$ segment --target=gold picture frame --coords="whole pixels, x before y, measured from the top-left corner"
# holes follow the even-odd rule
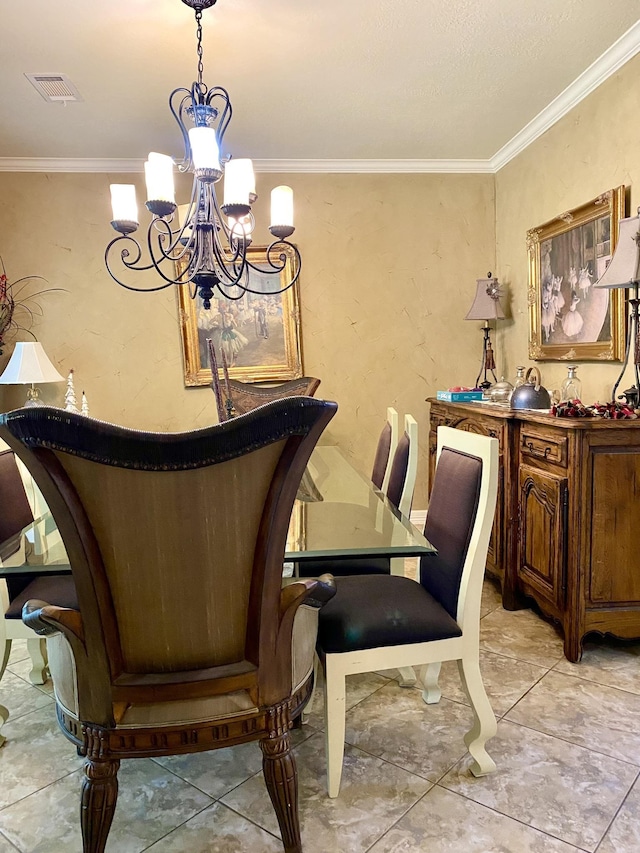
[[[284,246],[285,264],[279,275],[260,276],[259,267],[268,268],[266,247],[249,247],[246,258],[259,270],[249,269],[249,286],[259,294],[247,293],[237,300],[214,296],[208,311],[204,309],[200,296],[191,297],[188,285],[177,287],[185,383],[187,387],[209,385],[212,380],[206,341],[209,336],[217,343],[221,342],[223,330],[227,333],[225,339],[231,342],[225,349],[231,378],[246,382],[281,382],[303,376],[300,323],[299,281],[282,293],[275,294],[269,291],[285,287],[294,279],[294,252]]]
[[[591,201],[565,213],[527,233],[529,264],[528,308],[529,314],[529,358],[533,360],[582,360],[621,361],[624,356],[625,340],[625,312],[624,293],[619,290],[593,289],[592,285],[601,277],[616,247],[619,220],[625,216],[625,187],[621,186],[604,193]]]

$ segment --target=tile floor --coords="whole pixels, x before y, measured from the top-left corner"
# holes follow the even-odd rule
[[[391,672],[354,677],[348,683],[347,750],[340,798],[329,801],[325,793],[321,700],[303,728],[294,732],[300,783],[300,809],[305,853],[423,853],[570,853],[577,850],[601,853],[638,853],[640,847],[640,646],[606,641],[588,644],[581,664],[572,665],[563,658],[561,640],[555,629],[530,610],[504,612],[494,585],[486,581],[481,634],[483,675],[498,721],[498,734],[488,747],[498,766],[497,774],[480,779],[471,777],[462,738],[472,719],[453,666],[442,667],[443,697],[439,705],[425,706],[417,689],[400,689]],[[261,776],[261,754],[257,744],[188,757],[124,762],[120,774],[120,796],[108,847],[109,853],[246,853],[282,853],[276,822]],[[0,853],[75,853],[81,849],[78,815],[81,761],[56,727],[50,683],[38,688],[28,684],[28,661],[24,643],[17,643],[0,688],[1,700],[12,712],[4,731],[9,741],[0,751]]]

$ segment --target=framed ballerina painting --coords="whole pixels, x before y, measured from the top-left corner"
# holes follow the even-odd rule
[[[209,309],[205,309],[201,297],[192,298],[188,286],[177,288],[179,306],[185,382],[186,386],[208,385],[212,382],[207,340],[213,340],[220,372],[224,361],[231,378],[247,382],[279,382],[297,378],[303,375],[302,365],[298,282],[283,293],[273,293],[274,289],[281,289],[291,282],[294,276],[292,252],[286,252],[284,267],[277,278],[266,274],[267,263],[266,248],[252,247],[248,250],[248,261],[257,268],[249,270],[249,286],[253,292],[243,292],[237,287],[229,289],[230,299],[215,293]]]
[[[624,217],[625,201],[625,187],[620,186],[575,209],[568,211],[527,233],[529,260],[528,308],[529,312],[529,357],[534,360],[600,360],[621,361],[624,355],[625,337],[624,290],[593,289],[592,285],[602,276],[613,254],[617,242],[619,220]]]

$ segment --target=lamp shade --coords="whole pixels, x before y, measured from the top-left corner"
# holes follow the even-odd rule
[[[49,360],[40,342],[18,342],[9,361],[0,377],[0,384],[28,384],[64,381],[64,379]]]
[[[499,291],[499,283],[497,279],[489,277],[484,279],[477,279],[477,288],[473,303],[465,318],[467,320],[480,320],[503,319],[505,316],[503,312],[497,295]]]
[[[616,248],[610,262],[602,276],[593,286],[597,288],[613,289],[630,287],[638,283],[640,274],[639,268],[640,262],[640,215],[623,219],[619,223],[619,236]]]

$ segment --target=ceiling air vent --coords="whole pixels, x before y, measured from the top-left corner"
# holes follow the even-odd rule
[[[66,75],[54,73],[28,73],[24,74],[27,78],[46,101],[53,102],[70,102],[83,100],[75,86]]]

